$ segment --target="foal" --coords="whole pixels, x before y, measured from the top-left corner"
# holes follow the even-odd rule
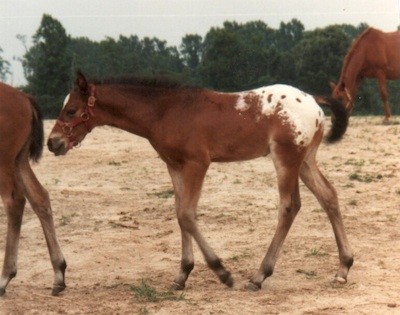
[[[247,284],[248,290],[259,290],[265,278],[271,275],[285,238],[300,208],[299,176],[316,197],[327,213],[333,228],[339,252],[339,266],[336,278],[337,282],[346,282],[348,272],[353,262],[352,253],[341,218],[336,191],[321,173],[316,163],[316,153],[323,136],[324,115],[317,103],[330,107],[335,117],[328,141],[333,142],[339,140],[345,132],[348,122],[346,112],[342,104],[329,98],[315,98],[293,87],[282,85],[267,86],[255,90],[236,93],[220,93],[202,88],[189,88],[163,82],[123,80],[89,84],[84,75],[78,72],[74,88],[67,97],[62,110],[48,140],[48,149],[58,155],[63,155],[83,140],[87,133],[97,126],[111,125],[148,139],[153,147],[166,164],[174,186],[177,216],[182,235],[182,252],[180,269],[172,285],[173,289],[183,289],[194,264],[192,245],[193,238],[201,250],[208,265],[228,287],[233,286],[233,279],[201,233],[196,223],[196,209],[205,175],[211,162],[228,162],[252,159],[270,154],[276,169],[280,200],[278,225],[271,244],[258,271]]]
[[[0,83],[0,193],[8,220],[4,263],[0,281],[0,296],[4,295],[8,284],[12,278],[16,276],[17,270],[17,253],[24,207],[27,198],[40,221],[43,229],[55,275],[52,295],[58,295],[65,287],[64,276],[66,265],[63,255],[57,241],[48,193],[39,182],[33,172],[29,163],[29,158],[36,162],[40,159],[43,149],[44,135],[41,114],[34,100],[29,96],[5,84]]]

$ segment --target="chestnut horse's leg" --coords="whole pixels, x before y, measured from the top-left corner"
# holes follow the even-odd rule
[[[0,162],[0,193],[4,206],[8,221],[4,263],[0,281],[0,296],[4,295],[7,286],[11,279],[14,278],[17,272],[17,265],[18,245],[19,243],[21,226],[25,203],[26,201],[21,187],[19,184],[15,175],[14,163],[14,159],[10,160],[3,158]]]
[[[281,148],[271,149],[271,155],[277,172],[279,195],[280,199],[278,223],[275,234],[258,271],[250,280],[246,285],[246,289],[253,291],[261,289],[262,283],[266,278],[272,275],[279,253],[283,245],[284,241],[295,218],[301,206],[299,190],[299,169],[302,158],[302,154],[295,149],[289,152],[279,152]]]
[[[187,279],[194,266],[194,262],[192,244],[192,238],[194,238],[203,254],[208,265],[218,276],[221,281],[230,287],[233,286],[233,281],[229,272],[224,267],[221,261],[208,244],[198,229],[196,222],[196,210],[203,182],[209,163],[193,162],[186,162],[184,165],[178,168],[167,165],[175,190],[176,210],[178,222],[181,229],[182,243],[182,253],[180,270],[172,285],[172,289],[178,290],[184,288]]]
[[[37,179],[30,166],[27,155],[25,154],[20,161],[18,172],[19,178],[24,188],[24,192],[34,211],[37,215],[39,219],[43,229],[51,260],[54,272],[54,279],[52,295],[55,296],[65,289],[65,275],[66,263],[58,242],[56,236],[50,201],[48,193],[43,187]]]
[[[385,117],[383,122],[386,123],[388,123],[391,116],[391,112],[390,109],[388,102],[388,97],[386,81],[386,77],[384,71],[378,71],[377,73],[377,77],[379,85],[380,92],[383,103],[384,103]]]
[[[352,250],[347,238],[347,237],[340,213],[338,199],[336,191],[332,185],[327,180],[320,171],[316,163],[315,155],[316,156],[317,149],[315,148],[308,156],[302,166],[300,176],[305,185],[310,189],[326,212],[333,228],[334,233],[338,247],[340,264],[335,280],[340,283],[346,283],[348,272],[353,263],[353,259]]]

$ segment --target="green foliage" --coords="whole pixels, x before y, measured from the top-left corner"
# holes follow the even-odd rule
[[[54,118],[58,113],[65,96],[71,88],[76,70],[80,69],[90,77],[100,78],[124,74],[141,76],[166,75],[190,84],[198,85],[221,91],[239,91],[277,83],[291,84],[313,94],[331,94],[328,81],[337,82],[345,55],[352,42],[368,25],[364,23],[354,26],[348,24],[334,25],[306,32],[303,25],[297,18],[281,24],[278,29],[273,29],[262,21],[253,21],[242,24],[232,21],[225,22],[222,27],[212,27],[203,38],[196,34],[188,34],[183,37],[179,49],[158,38],[146,38],[140,39],[136,35],[120,36],[116,39],[108,37],[100,41],[93,41],[84,37],[70,38],[59,21],[45,14],[38,29],[33,37],[33,44],[21,59],[28,84],[22,89],[37,97],[46,118]],[[378,88],[375,80],[365,80],[356,101],[354,114],[382,114],[383,110]],[[389,101],[393,114],[400,114],[400,81],[388,83]],[[0,57],[0,79],[4,79],[9,73],[9,63]]]
[[[60,22],[45,14],[42,18],[40,27],[33,37],[33,45],[26,53],[23,60],[23,65],[25,74],[28,84],[25,89],[29,93],[35,95],[44,110],[45,116],[50,117],[54,117],[58,111],[59,105],[69,89],[70,75],[71,56],[67,48],[70,40]]]
[[[313,94],[330,94],[331,92],[327,82],[332,81],[336,81],[336,76],[339,76],[342,65],[342,61],[351,43],[351,39],[340,27],[334,26],[321,29],[316,29],[315,31],[305,32],[303,40],[297,45],[294,52],[296,63],[296,71],[298,78],[299,87],[304,89]]]
[[[8,74],[10,74],[10,69],[9,71],[10,65],[10,63],[2,58],[1,54],[3,51],[0,46],[0,81],[5,81]]]

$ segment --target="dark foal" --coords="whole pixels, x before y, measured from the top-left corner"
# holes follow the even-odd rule
[[[277,172],[280,201],[278,226],[268,251],[257,273],[252,277],[247,286],[251,290],[260,290],[263,280],[272,274],[280,250],[294,219],[300,208],[299,177],[316,197],[327,213],[335,234],[339,252],[339,268],[335,279],[340,282],[346,282],[348,272],[353,262],[352,253],[341,218],[336,191],[322,174],[316,163],[316,154],[324,132],[324,115],[317,103],[331,107],[335,117],[328,141],[333,142],[339,140],[345,132],[348,120],[344,106],[333,99],[311,96],[293,87],[282,85],[267,86],[255,90],[236,93],[221,93],[202,88],[183,87],[165,82],[124,80],[89,84],[82,74],[78,73],[74,88],[67,97],[62,110],[48,140],[48,148],[57,155],[63,155],[83,140],[87,133],[97,126],[107,125],[114,126],[148,139],[151,144],[166,164],[174,186],[177,216],[182,236],[182,246],[181,267],[173,283],[173,289],[183,289],[194,264],[192,242],[193,238],[201,250],[209,267],[216,273],[222,282],[229,286],[233,286],[233,279],[201,233],[196,223],[196,209],[205,175],[211,162],[227,162],[247,160],[270,154]]]
[[[29,158],[37,162],[40,158],[43,150],[44,136],[42,120],[39,109],[33,99],[29,96],[7,85],[0,83],[0,193],[8,219],[4,264],[0,280],[0,296],[5,294],[6,288],[11,279],[16,276],[18,247],[22,220],[25,204],[27,199],[38,217],[42,226],[49,251],[52,265],[55,273],[52,294],[57,296],[65,287],[65,281],[64,276],[66,264],[57,240],[54,225],[49,197],[47,192],[38,181],[29,164]]]

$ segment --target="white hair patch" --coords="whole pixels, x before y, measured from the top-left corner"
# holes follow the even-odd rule
[[[70,98],[70,94],[68,94],[65,98],[63,104],[63,109],[65,107],[68,102]]]

